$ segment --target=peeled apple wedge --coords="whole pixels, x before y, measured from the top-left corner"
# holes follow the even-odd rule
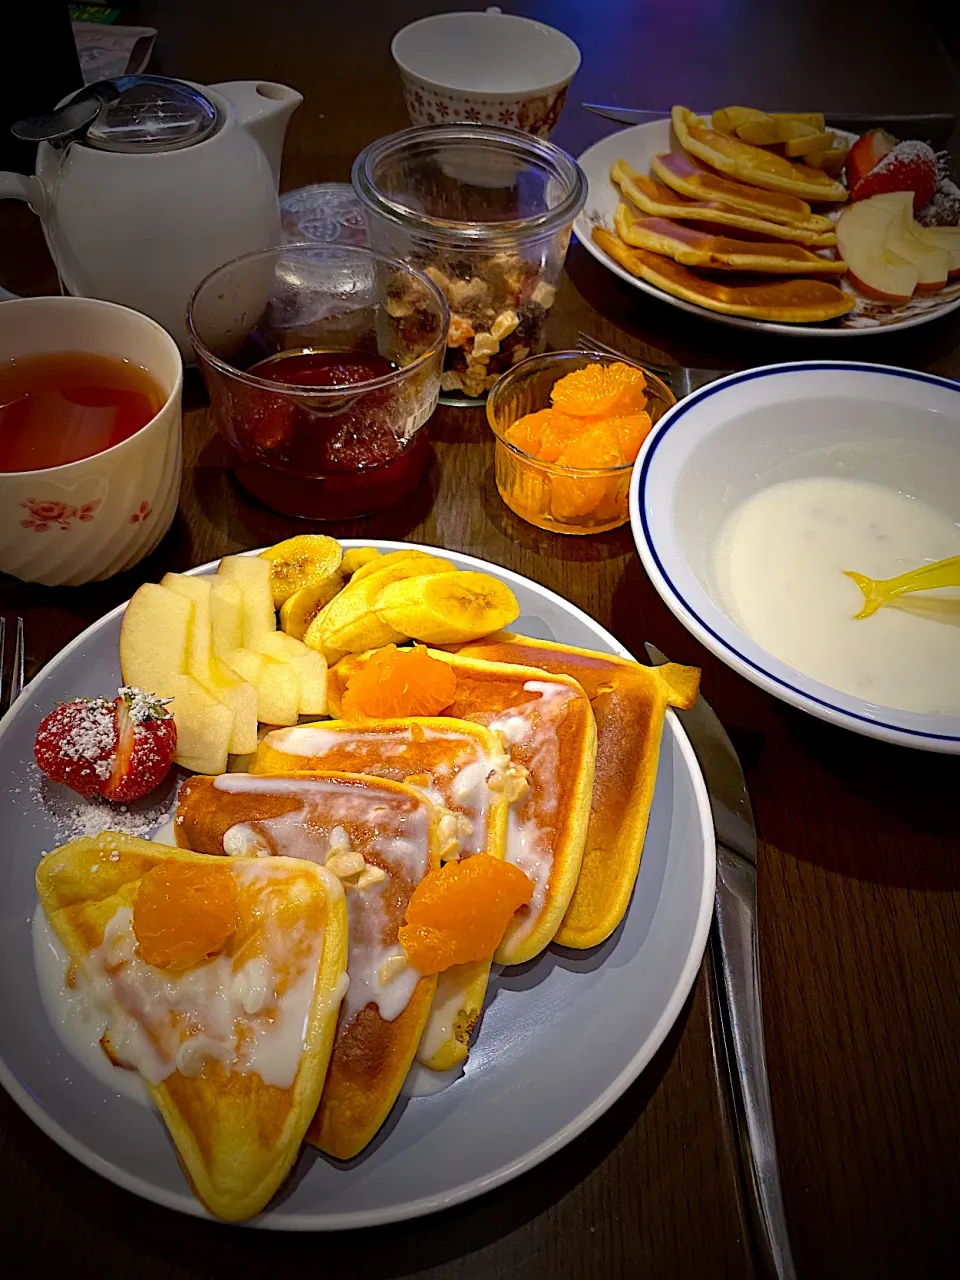
[[[259,652],[278,661],[289,663],[296,667],[300,678],[299,715],[325,715],[327,710],[327,663],[322,655],[287,634],[277,632],[263,638],[259,644]]]
[[[913,233],[925,243],[932,245],[947,252],[950,262],[948,270],[948,278],[954,278],[960,275],[960,227],[956,226],[938,227],[924,227],[915,222],[912,229]]]
[[[370,561],[379,558],[381,554],[375,547],[362,547],[358,548],[351,548],[344,552],[341,564],[341,571],[345,577],[350,577],[358,569]]]
[[[230,753],[241,755],[255,750],[258,739],[257,690],[231,668],[220,657],[210,656],[209,681],[205,687],[217,700],[232,710],[234,718],[228,748]]]
[[[149,583],[138,588],[126,607],[121,626],[119,647],[122,676],[125,684],[167,697],[171,679],[186,673],[194,605],[191,600],[160,585]]]
[[[242,597],[242,646],[248,648],[252,647],[262,635],[277,630],[270,579],[270,563],[260,557],[242,556],[223,557],[218,568],[218,575],[238,586]]]
[[[242,642],[243,597],[238,583],[215,578],[211,582],[210,602],[211,652],[213,656],[221,658],[233,649],[241,646]]]
[[[375,559],[372,559],[361,565],[354,572],[351,580],[351,584],[362,580],[371,574],[403,561],[415,558],[426,559],[433,558],[430,553],[414,549],[408,550],[405,549],[378,555]]]
[[[339,571],[319,585],[304,587],[286,599],[280,609],[280,626],[284,632],[298,640],[302,640],[307,630],[314,619],[344,586],[344,576]]]
[[[267,656],[251,649],[241,648],[232,652],[225,660],[228,666],[257,690],[257,718],[262,723],[276,725],[294,725],[298,722],[301,691],[300,673],[294,664]]]
[[[414,639],[433,644],[449,644],[479,638],[510,625],[519,615],[519,604],[513,592],[503,583],[487,574],[468,571],[457,571],[424,577],[415,577],[384,586],[378,593],[375,603],[377,615],[391,627]]]
[[[442,575],[454,572],[454,566],[448,561],[421,553],[415,556],[401,558],[360,577],[356,572],[349,584],[323,609],[308,629],[304,637],[305,644],[326,654],[329,660],[331,652],[363,652],[408,638],[406,633],[399,632],[378,617],[374,603],[380,590],[390,584],[413,576]]]
[[[335,539],[327,535],[310,534],[296,536],[281,542],[261,553],[261,558],[266,560],[270,567],[270,583],[275,607],[279,608],[285,601],[303,588],[319,586],[338,575],[342,557],[342,549]]]
[[[205,685],[210,676],[211,638],[210,607],[211,586],[208,579],[176,573],[166,573],[161,581],[161,586],[193,601],[194,606],[189,634],[186,672]]]
[[[233,728],[234,712],[215,698],[189,675],[171,676],[163,695],[172,698],[170,707],[177,725],[177,742],[176,763],[197,773],[220,774],[226,770],[229,744]]]

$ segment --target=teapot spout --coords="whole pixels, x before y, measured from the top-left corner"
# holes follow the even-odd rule
[[[278,185],[285,132],[291,115],[304,99],[295,89],[278,83],[259,81],[233,81],[215,84],[210,87],[224,96],[235,108],[238,125],[252,136],[266,155]]]

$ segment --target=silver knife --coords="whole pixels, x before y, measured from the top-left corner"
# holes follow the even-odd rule
[[[713,710],[700,695],[690,710],[677,712],[702,769],[710,797],[717,842],[717,886],[710,945],[727,1065],[727,1075],[737,1121],[739,1146],[757,1244],[761,1252],[764,1272],[781,1280],[796,1280],[782,1200],[764,1045],[757,947],[756,879],[757,842],[752,810],[743,772],[731,740]],[[653,666],[670,661],[649,642],[644,646]]]
[[[927,141],[939,145],[945,144],[956,126],[956,115],[950,112],[930,112],[926,113],[825,113],[826,127],[861,133],[877,127],[887,128],[896,138]],[[670,117],[670,110],[638,109],[591,103],[581,103],[583,109],[608,119],[625,124],[637,124]],[[705,116],[712,115],[711,110],[695,113]]]

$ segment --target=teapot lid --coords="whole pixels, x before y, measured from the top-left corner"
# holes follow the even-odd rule
[[[185,148],[208,137],[219,125],[218,109],[200,90],[183,81],[150,75],[129,75],[88,85],[53,111],[14,123],[10,128],[16,137],[32,142],[47,141],[56,145],[79,139],[98,149],[120,153],[137,154],[156,153]]]
[[[127,153],[155,153],[188,147],[208,137],[219,125],[216,106],[198,89],[182,81],[149,75],[133,75],[119,78],[114,83],[118,92],[114,101],[105,101],[86,132],[84,141],[98,149]]]

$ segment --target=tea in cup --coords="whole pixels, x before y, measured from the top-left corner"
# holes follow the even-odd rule
[[[156,547],[173,520],[178,499],[182,461],[180,401],[183,367],[176,344],[158,324],[139,313],[106,301],[65,297],[41,297],[0,302],[0,571],[44,585],[74,585],[106,578],[135,564]]]

